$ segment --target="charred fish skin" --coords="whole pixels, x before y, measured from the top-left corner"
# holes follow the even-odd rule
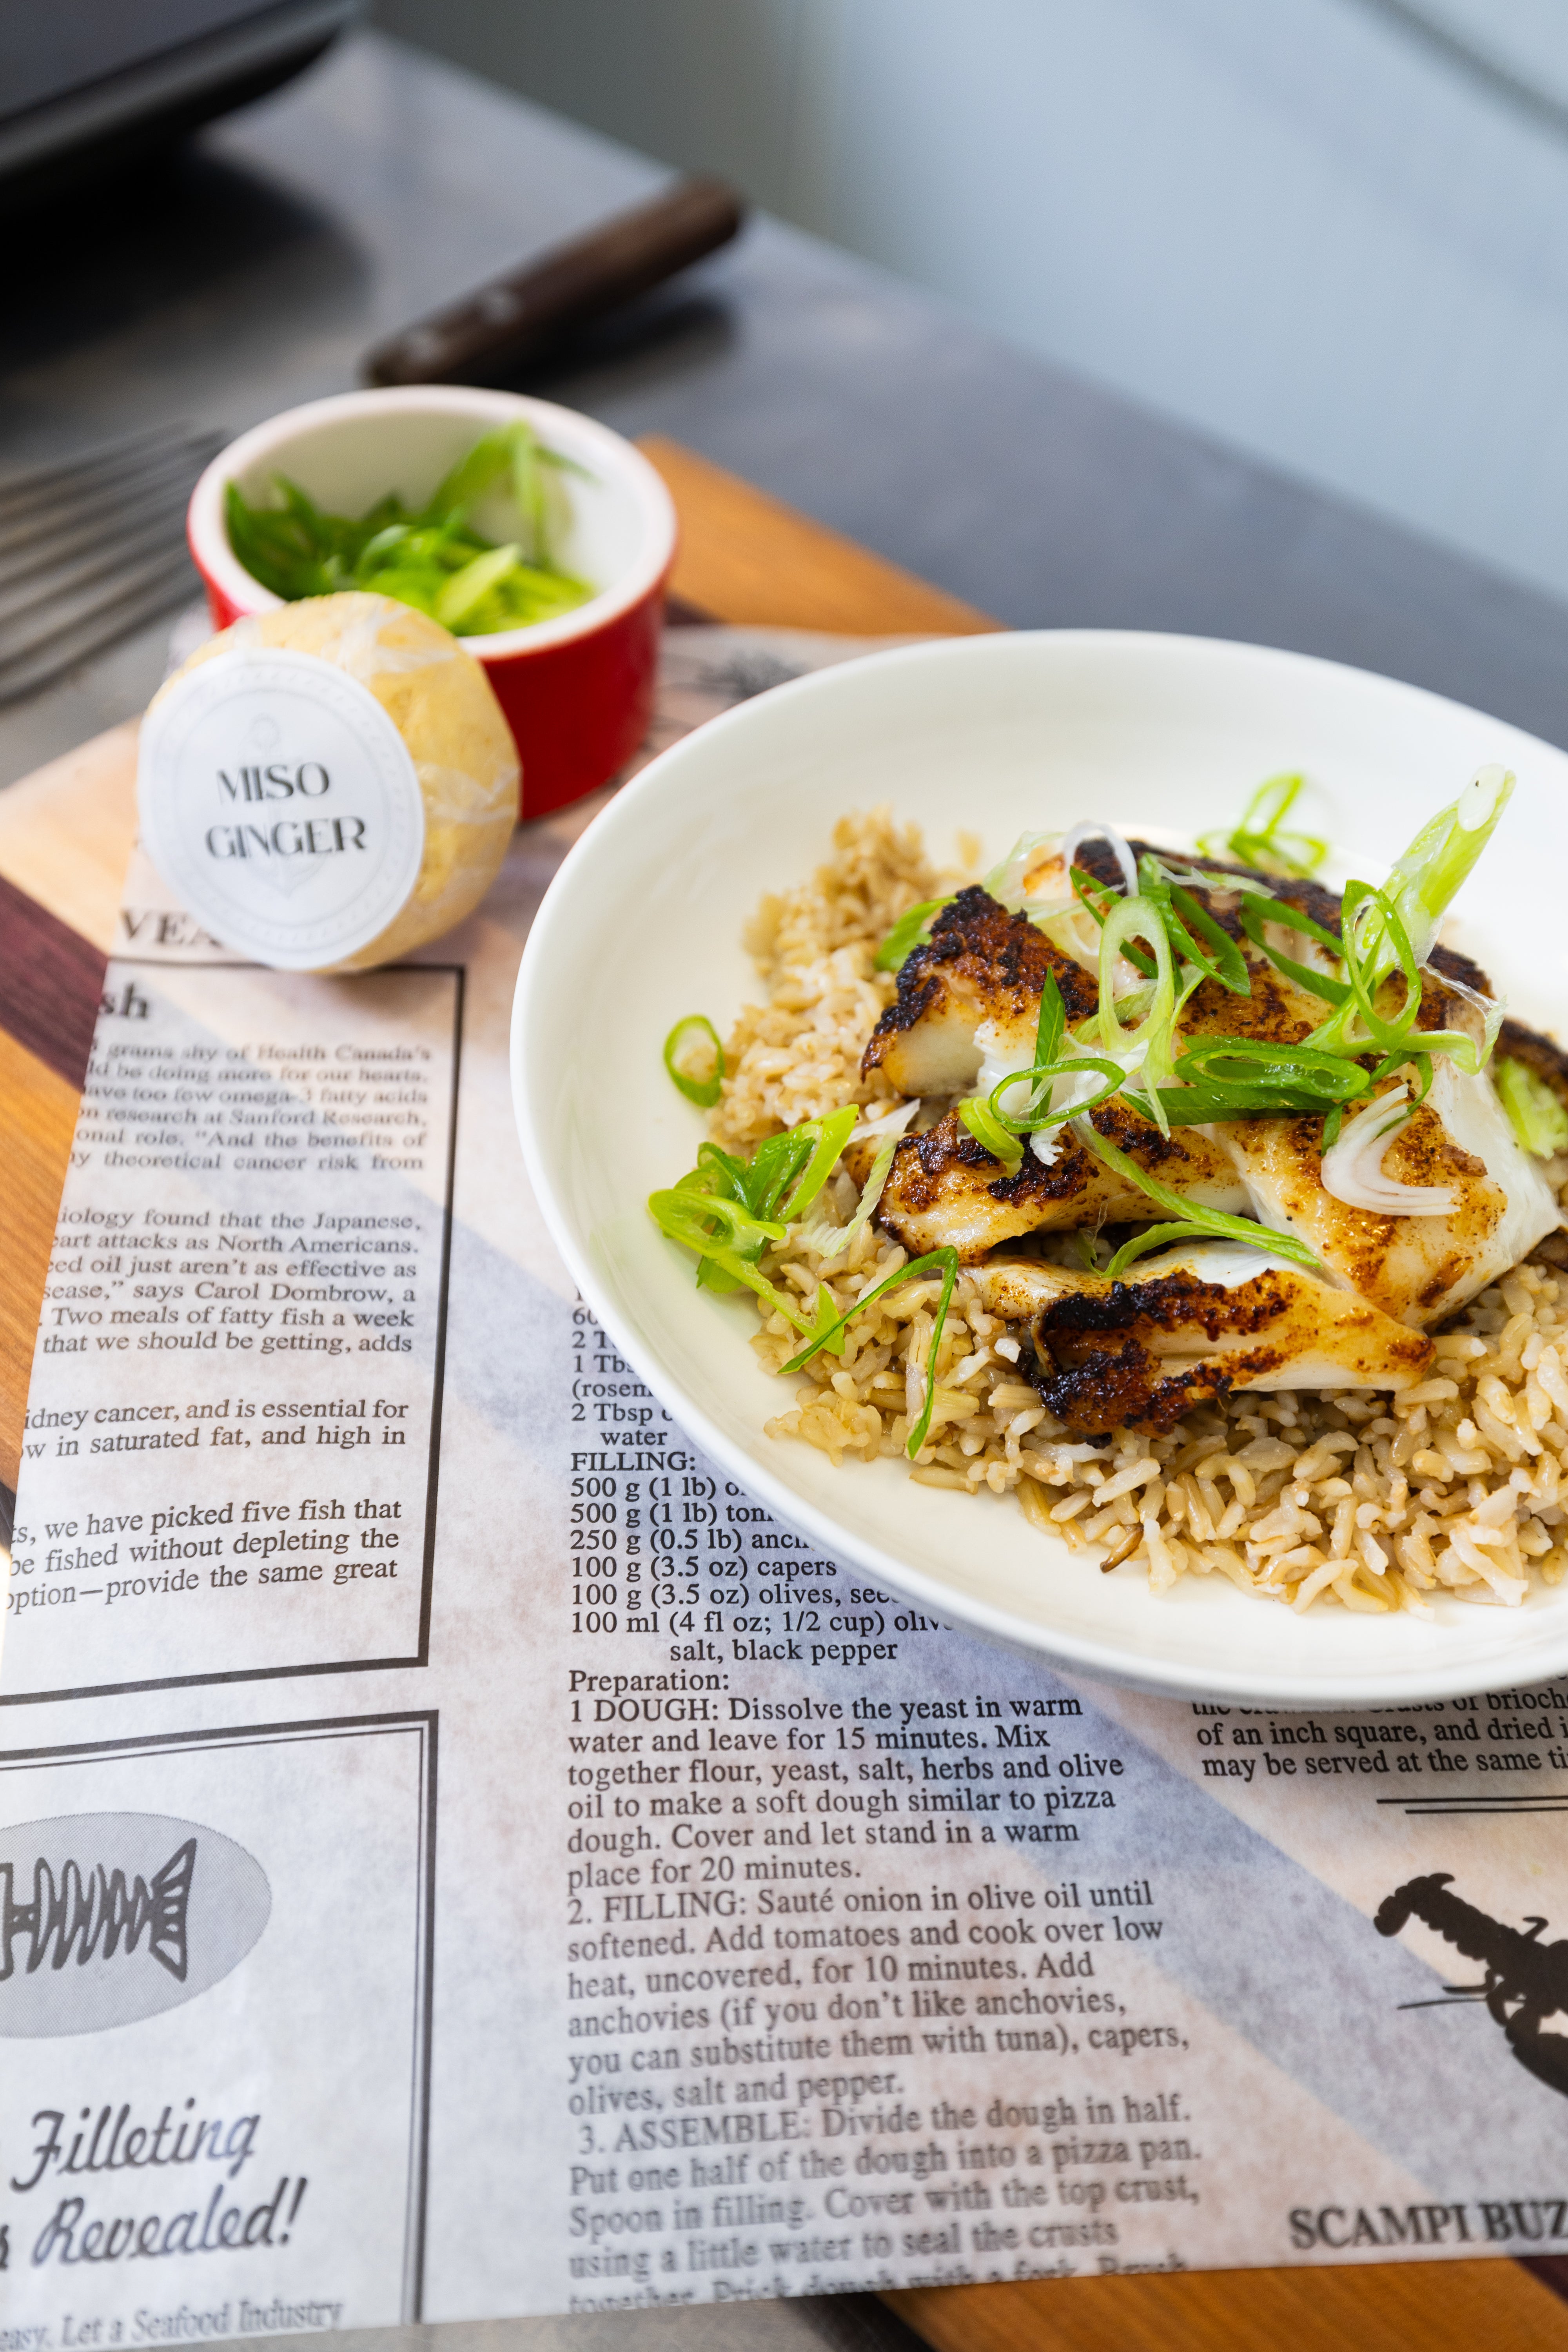
[[[1121,1281],[1033,1261],[995,1261],[978,1276],[986,1309],[1006,1321],[1027,1323],[1034,1353],[1026,1370],[1049,1410],[1077,1433],[1098,1436],[1126,1425],[1165,1435],[1188,1411],[1245,1389],[1367,1387],[1398,1390],[1423,1377],[1433,1358],[1429,1341],[1363,1301],[1247,1247],[1203,1243],[1163,1260],[1144,1277]]]
[[[989,1020],[1004,1034],[1036,1028],[1045,979],[1057,979],[1069,1024],[1090,1017],[1098,1006],[1098,981],[1024,917],[1011,914],[977,885],[958,894],[937,916],[929,941],[913,950],[899,972],[897,1000],[882,1013],[865,1052],[861,1073],[867,1080],[879,1069],[898,1093],[907,1097],[958,1094],[973,1085],[982,1060],[973,1032]]]
[[[1550,1036],[1510,1017],[1504,1020],[1499,1036],[1497,1050],[1500,1057],[1521,1061],[1555,1093],[1559,1100],[1568,1108],[1568,1054]]]
[[[954,1246],[964,1265],[975,1264],[992,1248],[1032,1232],[1148,1221],[1152,1212],[1148,1196],[1110,1171],[1069,1129],[1059,1130],[1057,1157],[1048,1165],[1026,1150],[1016,1173],[1010,1175],[952,1112],[924,1135],[901,1139],[879,1207],[879,1220],[913,1255],[939,1246]],[[1089,1114],[1092,1125],[1160,1181],[1203,1205],[1235,1214],[1246,1211],[1248,1197],[1223,1149],[1194,1129],[1178,1129],[1166,1137],[1117,1097]]]

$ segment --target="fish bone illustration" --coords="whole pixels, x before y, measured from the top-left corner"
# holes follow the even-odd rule
[[[137,1874],[129,1885],[123,1869],[108,1870],[100,1862],[85,1873],[74,1859],[62,1864],[58,1882],[52,1866],[41,1856],[35,1860],[31,1901],[17,1901],[14,1864],[0,1862],[0,1984],[16,1976],[18,1965],[30,1976],[47,1961],[57,1971],[74,1957],[80,1967],[96,1958],[111,1958],[121,1950],[131,1956],[146,1936],[151,1958],[183,1984],[187,1971],[187,1915],[198,1841],[189,1837],[148,1880]]]

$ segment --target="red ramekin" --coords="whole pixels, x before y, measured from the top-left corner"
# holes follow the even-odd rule
[[[599,592],[568,614],[521,629],[460,639],[482,665],[511,728],[521,761],[521,815],[537,817],[603,785],[631,758],[646,734],[653,705],[664,590],[677,544],[675,509],[660,476],[630,442],[567,407],[499,391],[433,385],[350,393],[296,407],[244,434],[213,460],[193,492],[187,521],[189,541],[216,627],[278,607],[282,601],[246,572],[229,544],[224,520],[224,487],[234,480],[252,501],[266,497],[274,475],[284,474],[329,511],[358,515],[389,491],[417,506],[483,433],[522,416],[544,443],[584,469],[563,477],[572,519],[557,558]],[[475,518],[488,537],[506,537],[504,507],[489,518],[485,502]]]

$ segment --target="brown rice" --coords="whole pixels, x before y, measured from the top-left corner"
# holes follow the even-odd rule
[[[1433,1591],[1494,1606],[1521,1602],[1535,1575],[1554,1585],[1568,1568],[1568,1278],[1560,1279],[1547,1243],[1436,1336],[1433,1374],[1406,1391],[1247,1391],[1192,1413],[1164,1438],[1119,1432],[1110,1443],[1079,1441],[1048,1412],[1018,1365],[1027,1340],[984,1310],[974,1281],[961,1276],[934,1369],[929,1362],[937,1282],[915,1282],[885,1297],[849,1327],[844,1356],[818,1355],[799,1378],[795,1403],[765,1424],[770,1436],[800,1438],[830,1456],[900,1457],[929,1373],[937,1384],[930,1436],[910,1473],[921,1484],[1016,1497],[1031,1523],[1109,1568],[1141,1561],[1158,1593],[1188,1574],[1220,1574],[1243,1590],[1303,1609],[1324,1598],[1362,1612],[1403,1608],[1428,1616]],[[766,898],[745,933],[767,1000],[743,1011],[726,1046],[728,1075],[711,1128],[727,1148],[748,1150],[767,1134],[879,1091],[860,1082],[859,1057],[896,982],[872,968],[876,945],[901,912],[945,886],[926,859],[919,835],[882,808],[837,824],[832,858],[807,885]],[[763,1261],[771,1279],[797,1292],[808,1312],[825,1283],[839,1313],[907,1261],[907,1254],[871,1223],[840,1257],[820,1255],[802,1225]],[[800,1346],[793,1328],[759,1301],[763,1327],[751,1344],[775,1372]],[[857,1189],[840,1170],[824,1202],[840,1224],[853,1213]],[[961,839],[960,866],[973,867],[978,845]]]

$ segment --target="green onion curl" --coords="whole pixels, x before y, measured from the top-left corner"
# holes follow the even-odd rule
[[[831,1328],[813,1333],[809,1344],[781,1368],[781,1373],[791,1374],[802,1369],[824,1346],[831,1348],[835,1337],[842,1343],[842,1335],[856,1317],[892,1288],[941,1268],[943,1277],[939,1302],[934,1319],[927,1370],[922,1373],[925,1393],[923,1409],[910,1433],[905,1451],[910,1461],[916,1460],[926,1441],[933,1412],[937,1383],[936,1368],[944,1325],[959,1271],[957,1250],[944,1246],[913,1260],[866,1292]]]
[[[1005,1076],[992,1092],[986,1107],[1001,1127],[1014,1137],[1046,1131],[1096,1108],[1125,1086],[1127,1074],[1120,1064],[1095,1055],[1081,1054]],[[1055,1082],[1060,1078],[1080,1079],[1090,1073],[1101,1080],[1097,1091],[1089,1097],[1053,1109],[1051,1100]],[[1010,1112],[1002,1105],[1001,1097],[1011,1087],[1028,1082],[1036,1090],[1024,1112]]]
[[[940,909],[952,902],[951,895],[915,904],[900,916],[881,941],[873,958],[873,968],[879,971],[898,971],[917,946],[923,943],[928,935],[931,919]]]
[[[1130,1265],[1151,1251],[1173,1244],[1208,1238],[1202,1229],[1184,1220],[1181,1222],[1152,1225],[1132,1237],[1117,1250],[1104,1270],[1107,1278],[1113,1281],[1120,1279]]]
[[[1194,1237],[1228,1239],[1283,1255],[1314,1272],[1321,1272],[1320,1261],[1302,1240],[1250,1221],[1203,1207],[1146,1173],[1134,1160],[1101,1134],[1085,1118],[1077,1122],[1075,1132],[1103,1163],[1181,1223],[1182,1229]]]
[[[1350,985],[1289,957],[1268,941],[1264,934],[1265,926],[1271,923],[1312,940],[1338,963],[1342,960],[1342,940],[1288,903],[1252,892],[1240,893],[1240,919],[1246,934],[1278,971],[1331,1006],[1339,1007],[1350,1000]]]
[[[1422,988],[1414,945],[1391,895],[1374,886],[1352,880],[1342,893],[1342,955],[1352,996],[1314,1038],[1342,1045],[1349,1036],[1352,1018],[1358,1019],[1368,1038],[1387,1054],[1404,1045],[1419,1013]],[[1391,1020],[1379,1013],[1375,1000],[1383,983],[1396,969],[1405,984],[1404,1001]]]
[[[834,1235],[832,1247],[824,1251],[825,1258],[831,1259],[847,1255],[860,1231],[868,1224],[879,1206],[904,1129],[899,1128],[887,1135],[874,1157],[858,1205],[847,1225]]]
[[[986,1097],[972,1097],[957,1105],[959,1116],[974,1138],[1014,1175],[1021,1163],[1020,1137],[1043,1132],[1098,1106],[1122,1087],[1127,1074],[1119,1063],[1087,1054],[1063,1055],[1067,1037],[1066,1010],[1055,975],[1047,972],[1042,988],[1033,1066],[1005,1075]],[[1089,1097],[1053,1108],[1054,1083],[1062,1076],[1078,1081],[1091,1073],[1102,1081],[1098,1091]],[[1010,1112],[1001,1099],[1009,1089],[1023,1085],[1030,1089],[1024,1109]]]
[[[784,1229],[770,1222],[755,1221],[732,1202],[679,1186],[648,1195],[647,1210],[667,1237],[699,1255],[699,1286],[724,1293],[749,1286],[803,1335],[811,1329],[790,1301],[761,1274],[753,1261],[765,1241],[784,1239]],[[703,1278],[710,1267],[721,1278]]]
[[[726,1069],[725,1055],[715,1028],[704,1015],[691,1015],[679,1020],[668,1034],[663,1046],[663,1060],[668,1075],[679,1091],[695,1105],[707,1108],[718,1103]],[[679,1067],[677,1058],[688,1040],[696,1034],[705,1035],[710,1044],[715,1064],[709,1078],[696,1079]]]
[[[1246,997],[1251,993],[1251,976],[1239,948],[1205,908],[1156,858],[1146,856],[1139,862],[1140,889],[1160,909],[1173,952],[1205,978],[1213,980],[1230,992]]]
[[[1159,1105],[1159,1087],[1172,1077],[1177,1015],[1197,975],[1179,991],[1172,947],[1160,908],[1144,894],[1120,900],[1106,920],[1101,932],[1100,953],[1099,1043],[1107,1054],[1122,1061],[1139,1055],[1139,1072],[1154,1121],[1163,1127],[1163,1116]],[[1113,988],[1115,964],[1128,945],[1141,939],[1154,954],[1154,984],[1150,1001],[1133,1028],[1122,1026]]]
[[[1113,909],[1126,901],[1085,869],[1075,865],[1069,870],[1069,878],[1075,897],[1091,916],[1102,932]],[[1154,979],[1157,970],[1155,959],[1131,942],[1122,951],[1131,964],[1147,980]]]
[[[1009,1175],[1016,1174],[1021,1164],[1022,1152],[1016,1133],[1003,1124],[987,1097],[974,1097],[961,1101],[956,1107],[960,1120],[982,1148],[1001,1162]]]
[[[1424,1051],[1450,1054],[1466,1075],[1476,1075],[1489,1059],[1505,1008],[1451,978],[1443,984],[1475,1006],[1483,1017],[1483,1036],[1479,1045],[1462,1031],[1416,1031],[1421,993],[1415,949],[1392,893],[1352,880],[1342,894],[1343,921],[1340,939],[1287,903],[1253,893],[1241,894],[1241,919],[1245,931],[1278,971],[1333,1008],[1333,1017],[1313,1033],[1310,1043],[1332,1055],[1352,1054],[1370,1042],[1395,1057],[1386,1068],[1399,1067],[1402,1051],[1415,1035],[1422,1039]],[[1270,923],[1310,938],[1340,963],[1347,977],[1338,981],[1284,954],[1264,938],[1264,926]],[[1373,1002],[1384,980],[1396,968],[1405,981],[1405,1001],[1391,1021],[1378,1014]],[[1360,1038],[1352,1033],[1358,1018],[1368,1034]]]
[[[1268,779],[1255,790],[1236,829],[1200,836],[1199,850],[1205,855],[1300,879],[1314,875],[1328,855],[1328,844],[1317,837],[1282,830],[1283,822],[1303,787],[1304,778],[1299,773],[1285,772]]]
[[[1355,1060],[1307,1045],[1287,1045],[1268,1041],[1202,1035],[1185,1040],[1175,1060],[1175,1078],[1214,1105],[1214,1118],[1285,1112],[1320,1113],[1367,1093],[1374,1082]],[[1196,1123],[1189,1111],[1181,1123]]]
[[[1409,939],[1417,963],[1425,962],[1435,942],[1440,919],[1488,844],[1516,786],[1514,773],[1499,764],[1483,767],[1453,803],[1437,813],[1420,831],[1392,868],[1385,887]],[[1384,971],[1394,969],[1389,958]]]

